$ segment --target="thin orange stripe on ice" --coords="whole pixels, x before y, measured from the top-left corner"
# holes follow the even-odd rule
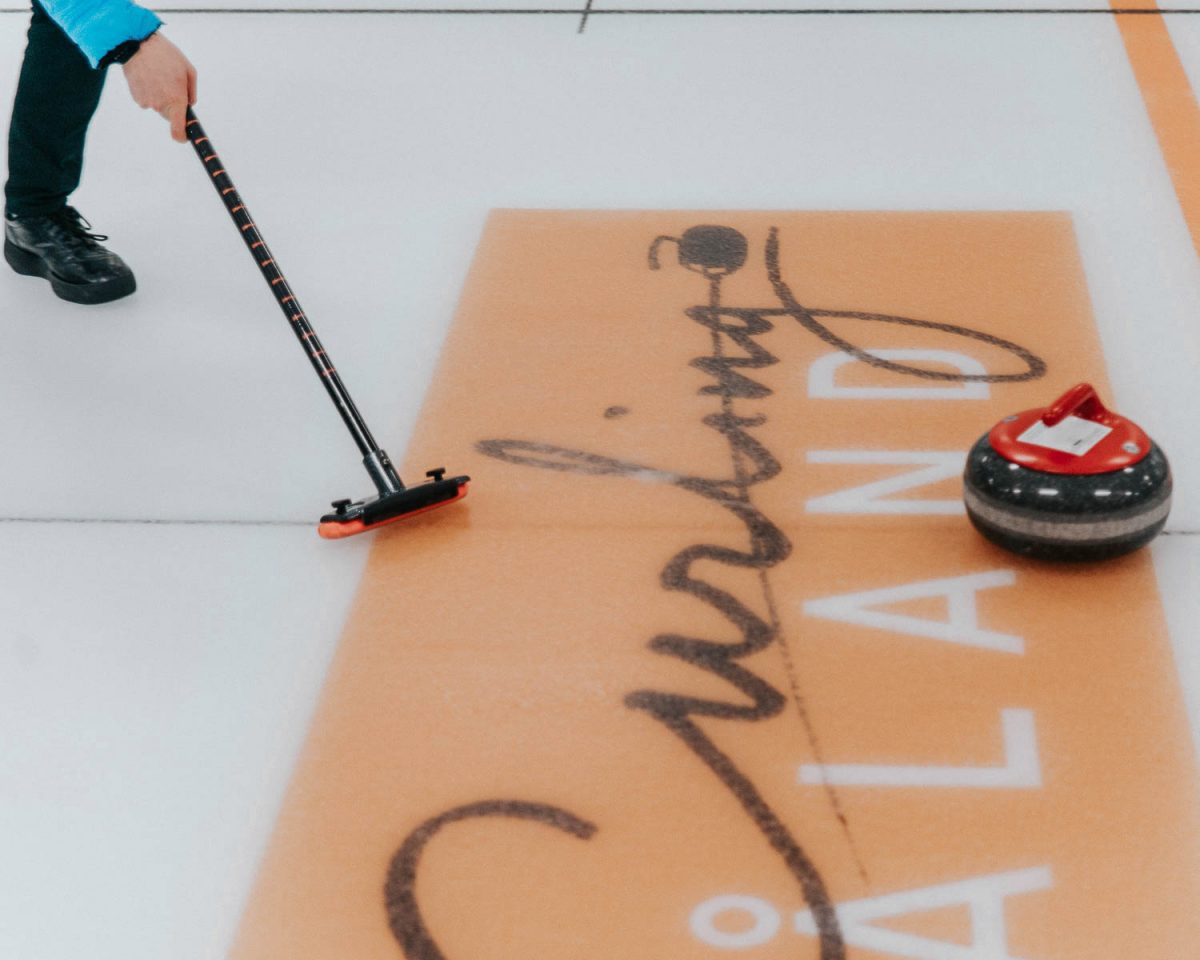
[[[1200,107],[1172,40],[1164,17],[1151,15],[1117,15],[1116,19],[1130,63],[1166,164],[1196,251],[1200,255]],[[1114,8],[1158,10],[1155,0],[1109,0]]]

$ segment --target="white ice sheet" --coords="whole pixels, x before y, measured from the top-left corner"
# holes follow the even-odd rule
[[[353,540],[332,550],[305,530],[205,526],[0,524],[0,853],[0,957],[27,960],[61,960],[82,955],[105,960],[212,960],[223,955],[258,865],[366,555],[367,543]]]
[[[1144,424],[1172,455],[1180,487],[1171,529],[1200,531],[1195,425],[1200,269],[1114,24],[1106,17],[592,17],[583,36],[574,17],[173,15],[167,29],[201,69],[199,113],[324,341],[379,436],[397,456],[404,450],[486,214],[491,207],[1068,210],[1073,217],[1120,408]],[[230,937],[370,543],[323,544],[308,527],[0,523],[0,956],[34,960],[212,960]],[[328,499],[368,492],[353,449],[189,149],[168,141],[162,121],[133,107],[114,72],[91,137],[86,182],[76,202],[139,272],[138,295],[92,311],[56,301],[41,284],[0,270],[0,516],[313,522]],[[1200,611],[1195,604],[1200,537],[1173,533],[1154,548],[1194,724],[1200,731]],[[10,13],[0,23],[0,103],[11,101],[26,19]],[[1170,21],[1194,81],[1200,74],[1200,19]]]

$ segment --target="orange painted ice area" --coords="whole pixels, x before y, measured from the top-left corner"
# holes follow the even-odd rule
[[[1195,767],[1152,570],[1144,554],[1100,566],[1053,567],[1019,560],[983,542],[952,507],[960,492],[951,464],[1002,414],[1045,404],[1080,379],[1109,392],[1068,216],[1053,213],[501,212],[490,219],[409,456],[414,465],[438,461],[474,479],[468,501],[380,534],[233,954],[236,958],[619,958],[971,957],[1069,960],[1189,956],[1200,930]],[[675,242],[660,244],[661,270],[646,260],[652,242],[706,224],[735,228],[749,243],[746,265],[718,278],[680,265]],[[816,331],[926,372],[1021,376],[1034,355],[1046,372],[1015,382],[961,384],[848,362]],[[919,470],[931,479],[888,494],[854,489]],[[766,256],[777,240],[776,284]]]

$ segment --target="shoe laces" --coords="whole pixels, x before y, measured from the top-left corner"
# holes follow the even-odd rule
[[[76,209],[68,205],[55,213],[49,216],[50,221],[61,229],[67,240],[88,247],[94,247],[99,242],[109,240],[108,236],[89,232],[94,228]]]

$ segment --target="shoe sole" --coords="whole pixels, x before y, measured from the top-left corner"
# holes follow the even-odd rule
[[[58,297],[69,302],[89,305],[110,302],[132,294],[136,289],[136,283],[133,276],[115,278],[108,281],[86,284],[70,283],[55,276],[42,258],[19,247],[6,239],[4,245],[4,258],[14,271],[21,275],[40,277],[47,280]]]

